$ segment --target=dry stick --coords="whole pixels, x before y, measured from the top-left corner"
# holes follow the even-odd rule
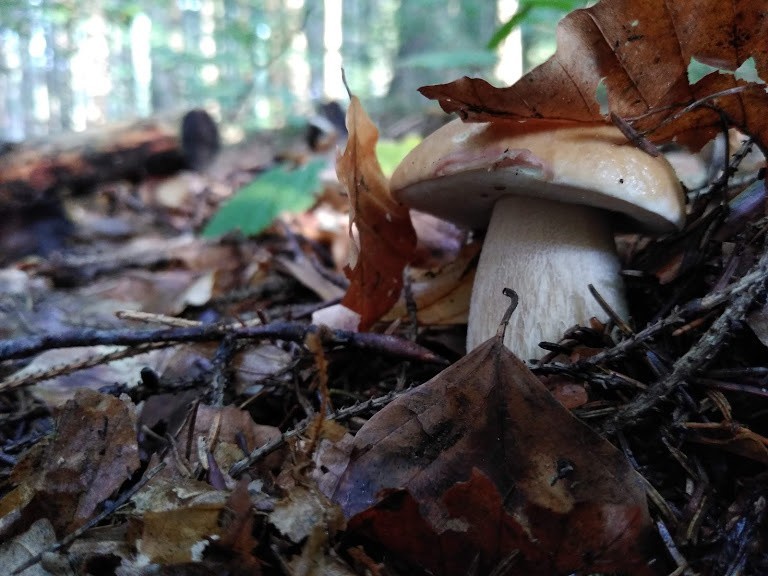
[[[0,391],[6,391],[31,385],[42,381],[51,379],[96,366],[131,357],[151,352],[165,346],[161,344],[154,344],[121,349],[103,354],[99,354],[35,372],[22,374],[16,373],[0,381]]]
[[[218,407],[222,407],[224,403],[224,393],[227,388],[230,381],[230,364],[238,349],[238,345],[231,337],[227,336],[221,342],[212,362],[214,369],[210,384],[210,405]]]
[[[298,436],[307,430],[314,420],[314,415],[301,421],[293,428],[255,449],[245,458],[235,463],[230,469],[229,475],[236,478],[257,461],[273,452],[282,446],[291,438]],[[398,397],[410,391],[410,388],[403,391],[393,391],[383,396],[370,399],[364,402],[359,402],[351,406],[340,409],[333,413],[326,416],[325,419],[338,421],[350,418],[370,410],[383,407]]]
[[[722,290],[713,292],[703,297],[692,300],[666,317],[648,326],[640,332],[634,333],[611,348],[593,356],[581,360],[574,366],[578,369],[597,365],[617,359],[667,328],[685,322],[690,316],[711,310],[725,302],[730,298],[765,281],[768,271],[758,264],[755,269]]]
[[[109,516],[119,508],[125,504],[155,476],[166,467],[166,463],[162,462],[144,474],[144,475],[135,485],[122,495],[110,505],[105,507],[105,509],[82,526],[42,552],[37,554],[13,570],[10,574],[16,575],[21,573],[40,562],[45,554],[55,552],[67,546],[87,531],[94,527]]]
[[[764,245],[763,253],[753,271],[762,279],[751,284],[748,289],[737,295],[694,346],[674,363],[672,372],[662,380],[654,384],[645,392],[639,395],[629,404],[623,407],[601,427],[601,432],[605,434],[613,433],[634,421],[665,399],[670,392],[690,378],[699,370],[706,367],[714,358],[730,335],[730,329],[743,321],[747,311],[754,301],[765,292],[768,274],[768,245]]]
[[[166,343],[219,341],[230,336],[233,340],[248,339],[260,340],[273,338],[301,343],[309,332],[318,331],[324,344],[333,345],[348,345],[356,348],[381,352],[395,356],[439,364],[447,364],[445,360],[427,349],[406,339],[391,335],[371,333],[358,333],[342,330],[319,330],[318,326],[295,322],[276,322],[265,325],[239,327],[235,326],[207,325],[198,327],[148,330],[118,329],[114,330],[80,329],[32,336],[0,342],[0,361],[31,356],[48,349],[98,345],[102,344],[132,346],[154,343]]]

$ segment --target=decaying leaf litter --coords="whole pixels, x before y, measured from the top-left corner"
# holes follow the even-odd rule
[[[494,339],[440,374],[440,357],[456,361],[462,329],[419,324],[415,341],[410,338],[421,312],[408,297],[399,320],[375,322],[396,301],[405,268],[405,294],[414,294],[406,264],[417,265],[406,216],[380,196],[382,183],[369,143],[373,129],[356,101],[350,107],[350,139],[341,173],[354,207],[352,275],[346,281],[328,255],[335,239],[310,238],[311,225],[295,221],[248,240],[205,242],[177,235],[185,226],[184,201],[169,209],[169,193],[149,195],[145,211],[166,225],[165,235],[143,236],[107,254],[81,253],[4,268],[3,405],[3,497],[0,503],[3,563],[59,573],[67,565],[82,573],[192,572],[390,574],[512,574],[620,571],[631,574],[760,574],[765,572],[765,421],[766,338],[764,305],[768,264],[764,182],[736,168],[742,151],[727,150],[708,158],[708,184],[689,193],[688,219],[683,231],[658,240],[626,235],[618,239],[633,318],[594,319],[567,332],[533,368],[534,375]],[[730,75],[751,57],[758,78],[767,77],[768,18],[760,2],[627,2],[605,0],[565,18],[558,31],[558,54],[508,89],[466,79],[422,91],[470,121],[527,118],[592,121],[604,118],[595,94],[599,83],[607,88],[609,110],[636,140],[663,146],[672,138],[695,149],[733,125],[766,150],[764,84]],[[340,288],[351,315],[311,289],[317,271]],[[308,316],[319,313],[371,328],[369,333],[310,325]],[[690,85],[686,70],[691,57],[721,69]],[[375,249],[398,242],[398,259],[379,266]],[[79,348],[75,354],[44,360],[46,350]],[[457,292],[440,288],[452,319]],[[472,268],[448,275],[462,285]]]

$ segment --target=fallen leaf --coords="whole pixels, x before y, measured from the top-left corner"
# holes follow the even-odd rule
[[[475,271],[481,244],[473,243],[464,246],[454,260],[436,269],[416,269],[410,271],[410,288],[413,302],[416,306],[418,321],[424,325],[459,324],[467,322],[471,291],[474,283]],[[407,318],[408,314],[405,298],[401,297],[394,306],[384,317],[385,322],[397,318]]]
[[[654,141],[676,140],[695,149],[700,148],[720,129],[721,117],[715,107],[725,112],[731,124],[754,136],[765,149],[768,144],[768,118],[763,112],[768,102],[764,85],[745,82],[728,73],[712,72],[694,84],[688,81],[688,66],[692,59],[725,71],[735,71],[751,56],[760,79],[768,80],[768,27],[763,0],[736,0],[726,8],[716,0],[679,0],[673,3],[662,0],[604,0],[591,7],[571,12],[558,25],[556,54],[508,88],[496,88],[483,80],[465,77],[448,84],[423,87],[420,91],[429,98],[438,100],[445,112],[458,112],[462,118],[473,121],[490,121],[502,119],[539,119],[595,122],[607,119],[596,98],[600,84],[607,88],[609,110],[624,119],[637,119],[630,124],[637,132],[652,131],[645,135]],[[697,108],[660,128],[663,121],[668,120],[693,102],[706,98],[710,106]]]
[[[37,554],[45,551],[56,543],[56,536],[50,522],[44,518],[33,523],[27,531],[8,541],[0,543],[0,565],[5,567],[6,573],[13,573],[14,569],[23,565]],[[51,573],[38,563],[21,572],[22,576],[49,576]]]
[[[203,550],[208,546],[208,538],[220,536],[219,516],[224,509],[223,504],[205,504],[172,510],[154,511],[146,511],[141,519],[142,529],[141,536],[136,545],[138,551],[147,556],[153,563],[170,564],[201,559]]]
[[[316,159],[303,166],[292,170],[283,165],[265,171],[226,202],[208,223],[203,231],[203,237],[215,237],[238,229],[245,234],[257,234],[269,225],[280,213],[288,211],[299,212],[309,209],[315,201],[315,194],[319,186],[319,176],[325,164],[324,160]]]
[[[276,256],[275,261],[289,274],[306,287],[314,292],[324,301],[329,301],[338,299],[344,294],[344,290],[324,276],[306,255],[301,252],[295,255],[293,259],[283,256]]]
[[[602,572],[627,570],[633,574],[651,574],[648,557],[641,544],[651,525],[642,480],[621,453],[560,405],[525,365],[504,346],[501,333],[427,383],[396,399],[372,418],[356,434],[350,465],[343,475],[334,496],[350,520],[350,526],[370,526],[391,514],[391,503],[377,505],[384,490],[405,489],[418,506],[405,509],[404,515],[379,543],[440,575],[466,574],[476,555],[480,573],[489,573],[497,563],[515,550],[520,550],[521,573],[546,575],[594,570]],[[438,536],[432,548],[417,543],[421,537],[429,539],[430,530]],[[420,525],[413,517],[416,509],[424,517]],[[457,546],[466,554],[450,553]]]
[[[279,429],[272,426],[256,424],[247,411],[239,409],[234,406],[216,407],[199,404],[195,406],[194,416],[185,419],[180,429],[171,431],[175,436],[179,451],[186,456],[188,469],[193,470],[199,467],[207,468],[208,463],[200,457],[197,447],[199,442],[203,441],[212,455],[220,471],[226,471],[246,453],[273,440],[281,434]],[[254,470],[268,470],[278,467],[283,457],[280,451],[276,451],[254,465]],[[174,462],[173,452],[167,452],[166,457],[170,465],[157,475],[157,479],[178,479],[181,474]],[[194,431],[188,430],[194,424]],[[173,416],[172,421],[179,418]]]
[[[29,454],[30,462],[21,461],[15,469],[12,481],[26,486],[29,499],[19,498],[17,491],[12,492],[5,498],[15,498],[21,506],[32,508],[36,517],[48,518],[59,536],[85,524],[94,514],[101,503],[116,493],[139,467],[138,449],[135,429],[136,419],[133,406],[119,399],[82,388],[61,410],[56,420],[56,432],[49,444]]]
[[[764,346],[768,348],[768,305],[763,305],[749,313],[746,318],[746,323]]]
[[[364,110],[359,100],[353,96],[347,114],[347,125],[349,136],[346,147],[337,160],[337,173],[350,198],[350,220],[349,231],[352,241],[350,262],[345,271],[350,281],[350,285],[342,301],[343,305],[360,314],[361,318],[359,329],[364,331],[389,310],[399,297],[403,281],[402,276],[405,266],[413,259],[416,243],[416,238],[408,209],[391,198],[387,179],[383,174],[375,153],[378,131]],[[353,226],[358,231],[358,238],[353,237]]]
[[[297,576],[313,576],[319,574],[326,576],[353,576],[361,572],[353,572],[345,562],[336,555],[333,549],[329,549],[327,532],[320,526],[315,526],[303,547],[300,555],[295,556],[286,563],[290,574]]]
[[[337,505],[331,502],[318,490],[313,487],[296,486],[292,487],[286,497],[276,503],[275,507],[269,517],[269,522],[282,534],[292,542],[298,544],[311,535],[316,526],[322,527],[324,533],[333,535],[344,527],[344,519]]]
[[[221,538],[213,544],[217,550],[229,550],[238,556],[241,565],[247,566],[250,574],[256,575],[260,573],[260,562],[252,555],[259,542],[253,537],[253,530],[255,517],[248,489],[248,484],[247,480],[241,480],[231,493],[227,502],[226,513],[221,520],[223,531]]]

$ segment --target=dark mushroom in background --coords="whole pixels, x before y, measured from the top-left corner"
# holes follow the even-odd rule
[[[193,109],[183,116],[181,124],[181,147],[183,158],[187,167],[195,171],[201,172],[209,166],[218,154],[221,145],[218,127],[209,113],[201,109]]]
[[[347,138],[346,117],[346,112],[337,101],[329,101],[319,106],[318,113],[309,119],[306,131],[305,139],[308,146],[313,152],[323,152],[329,150],[335,146],[341,144]]]

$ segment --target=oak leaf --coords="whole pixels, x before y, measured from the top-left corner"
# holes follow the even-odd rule
[[[503,345],[501,332],[432,380],[397,399],[373,417],[357,432],[350,462],[333,496],[350,519],[350,531],[362,531],[410,562],[444,575],[466,574],[474,557],[478,557],[479,573],[488,573],[510,553],[518,549],[520,573],[539,575],[594,570],[650,574],[649,558],[639,543],[646,538],[650,525],[643,482],[621,453],[558,403],[528,368]],[[379,502],[389,492],[389,499]]]
[[[336,169],[339,180],[347,190],[350,200],[350,236],[352,240],[350,262],[345,271],[350,281],[350,285],[342,301],[343,305],[361,315],[359,330],[365,330],[391,308],[398,299],[403,282],[402,275],[404,268],[412,259],[415,251],[416,237],[407,208],[393,200],[389,192],[389,184],[381,169],[375,153],[378,130],[365,112],[359,100],[353,95],[347,114],[347,125],[349,136],[346,147],[337,159]],[[353,233],[353,226],[357,231],[357,238]]]
[[[446,112],[457,112],[468,121],[485,121],[534,118],[593,122],[606,120],[595,95],[602,82],[606,87],[610,111],[624,119],[634,119],[632,127],[654,141],[676,140],[694,148],[700,147],[720,129],[722,111],[730,122],[755,138],[764,150],[768,147],[768,119],[762,111],[768,103],[764,85],[739,80],[732,74],[715,71],[691,85],[688,78],[688,66],[692,59],[725,71],[735,71],[750,58],[754,59],[755,69],[760,78],[768,80],[768,22],[764,0],[735,0],[726,4],[716,0],[644,0],[603,0],[594,6],[572,12],[559,23],[557,31],[557,51],[549,60],[531,71],[510,87],[496,88],[483,80],[465,77],[448,84],[422,87],[420,91],[429,98],[438,100]],[[690,105],[703,99],[708,104],[680,114]]]

